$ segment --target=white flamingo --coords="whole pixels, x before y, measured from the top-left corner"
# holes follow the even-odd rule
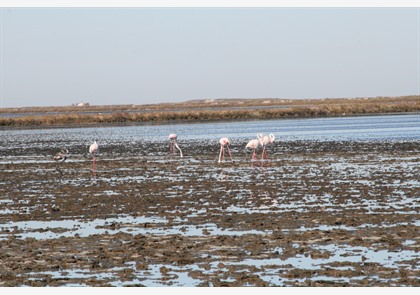
[[[90,145],[89,149],[89,153],[92,157],[92,171],[93,175],[96,175],[96,155],[99,151],[99,147],[96,141],[96,140]]]
[[[252,166],[251,164],[252,170],[253,172],[254,170],[254,162],[258,162],[257,156],[256,155],[256,151],[259,146],[262,145],[260,140],[258,139],[253,139],[249,141],[246,146],[246,149],[251,149],[252,151],[252,156],[251,160]]]
[[[172,156],[175,152],[175,147],[179,150],[180,154],[180,157],[183,157],[182,151],[179,147],[176,141],[177,139],[177,134],[173,134],[173,133],[169,135],[168,138],[170,141],[170,153]]]
[[[220,163],[224,158],[225,149],[226,147],[228,151],[230,156],[231,160],[233,160],[232,157],[230,149],[230,140],[227,138],[221,138],[219,141],[220,145],[220,149],[219,158],[218,162]]]
[[[262,160],[263,160],[267,158],[267,150],[266,150],[268,145],[270,145],[274,143],[275,138],[274,134],[270,134],[267,136],[268,135],[263,136],[261,135],[263,134],[258,134],[259,138],[261,136],[261,142],[263,147],[262,158],[261,156]]]

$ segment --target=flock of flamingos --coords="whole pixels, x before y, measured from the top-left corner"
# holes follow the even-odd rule
[[[252,169],[254,169],[254,162],[260,163],[261,169],[263,169],[263,162],[267,157],[267,146],[273,144],[275,138],[274,134],[264,135],[261,133],[257,133],[257,138],[250,140],[247,144],[245,148],[252,150],[252,156],[251,161],[252,165]],[[229,138],[224,137],[219,140],[220,146],[220,150],[219,154],[218,163],[224,161],[225,154],[225,150],[227,150],[232,161],[232,157],[230,149],[230,142]],[[94,175],[96,172],[96,156],[99,152],[99,148],[98,144],[96,140],[89,146],[89,153],[92,158],[92,171]],[[183,157],[182,151],[177,143],[177,134],[172,133],[168,137],[170,142],[169,147],[169,151],[171,155],[175,155],[175,148],[179,150],[180,157]],[[68,158],[69,154],[67,149],[64,148],[52,158],[57,162],[64,162]],[[261,156],[261,162],[258,161],[256,151],[260,146],[263,148]]]

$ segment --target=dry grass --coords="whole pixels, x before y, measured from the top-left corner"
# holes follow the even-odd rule
[[[65,107],[43,107],[2,109],[1,113],[26,113],[28,114],[12,118],[0,117],[0,127],[27,127],[60,126],[102,124],[159,123],[159,124],[185,122],[232,120],[247,120],[314,117],[339,116],[348,115],[420,112],[420,96],[407,96],[405,97],[389,97],[346,99],[284,100],[278,99],[225,99],[205,101],[203,100],[169,104],[141,105],[92,106],[80,107],[73,106]],[[31,116],[29,113],[39,113]],[[56,114],[47,114],[52,112]]]

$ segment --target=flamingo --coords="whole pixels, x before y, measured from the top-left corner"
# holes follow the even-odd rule
[[[246,146],[246,149],[252,149],[252,161],[251,159],[252,165],[252,171],[254,171],[254,162],[257,161],[256,150],[258,147],[258,146],[262,145],[262,143],[260,139],[258,137],[257,139],[253,139],[248,142]]]
[[[258,137],[261,138],[261,142],[263,147],[263,151],[261,155],[261,160],[267,159],[267,146],[273,143],[276,138],[275,138],[274,134],[266,135],[262,136],[261,132],[260,134],[259,132]]]
[[[96,173],[96,155],[99,151],[99,148],[97,143],[96,140],[90,145],[89,149],[89,153],[92,157],[92,170],[94,176]]]
[[[229,147],[230,143],[230,140],[227,138],[221,138],[219,141],[220,145],[219,162],[218,160],[219,164],[222,160],[224,160],[225,147],[226,147],[229,153],[231,160],[233,160],[232,157],[231,152]]]
[[[172,156],[175,152],[174,147],[176,147],[180,152],[180,157],[183,157],[182,151],[177,144],[176,139],[177,141],[177,134],[173,134],[173,133],[169,135],[168,138],[170,141],[170,146],[169,144],[170,149],[170,153]]]
[[[259,134],[257,135],[261,142],[261,144],[263,147],[262,155],[261,156],[262,166],[263,164],[264,159],[267,159],[267,149],[266,151],[267,146],[273,144],[275,138],[274,134],[270,134],[267,136],[268,135],[263,136],[262,134]]]

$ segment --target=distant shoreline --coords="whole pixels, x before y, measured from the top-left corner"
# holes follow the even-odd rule
[[[274,99],[244,100],[213,100],[210,104],[205,101],[199,101],[169,104],[139,105],[91,106],[79,108],[74,106],[64,107],[45,107],[1,109],[0,116],[0,130],[17,129],[75,128],[125,126],[158,125],[223,122],[293,119],[362,116],[420,114],[420,96],[403,97],[344,99],[307,100],[295,101]]]
[[[348,115],[343,116],[335,115],[328,116],[306,117],[296,117],[264,119],[249,119],[227,120],[229,119],[221,120],[210,120],[206,121],[202,120],[191,121],[191,120],[172,122],[124,122],[100,123],[59,125],[61,124],[51,125],[42,125],[32,126],[28,125],[22,126],[0,126],[0,131],[13,130],[27,130],[58,129],[81,128],[97,128],[118,127],[141,126],[167,125],[186,124],[196,124],[219,123],[242,122],[258,121],[273,120],[288,120],[309,119],[332,118],[358,117],[365,116],[392,116],[399,115],[397,116],[414,115],[420,115],[420,111],[416,112],[407,112],[385,113],[368,113]]]

